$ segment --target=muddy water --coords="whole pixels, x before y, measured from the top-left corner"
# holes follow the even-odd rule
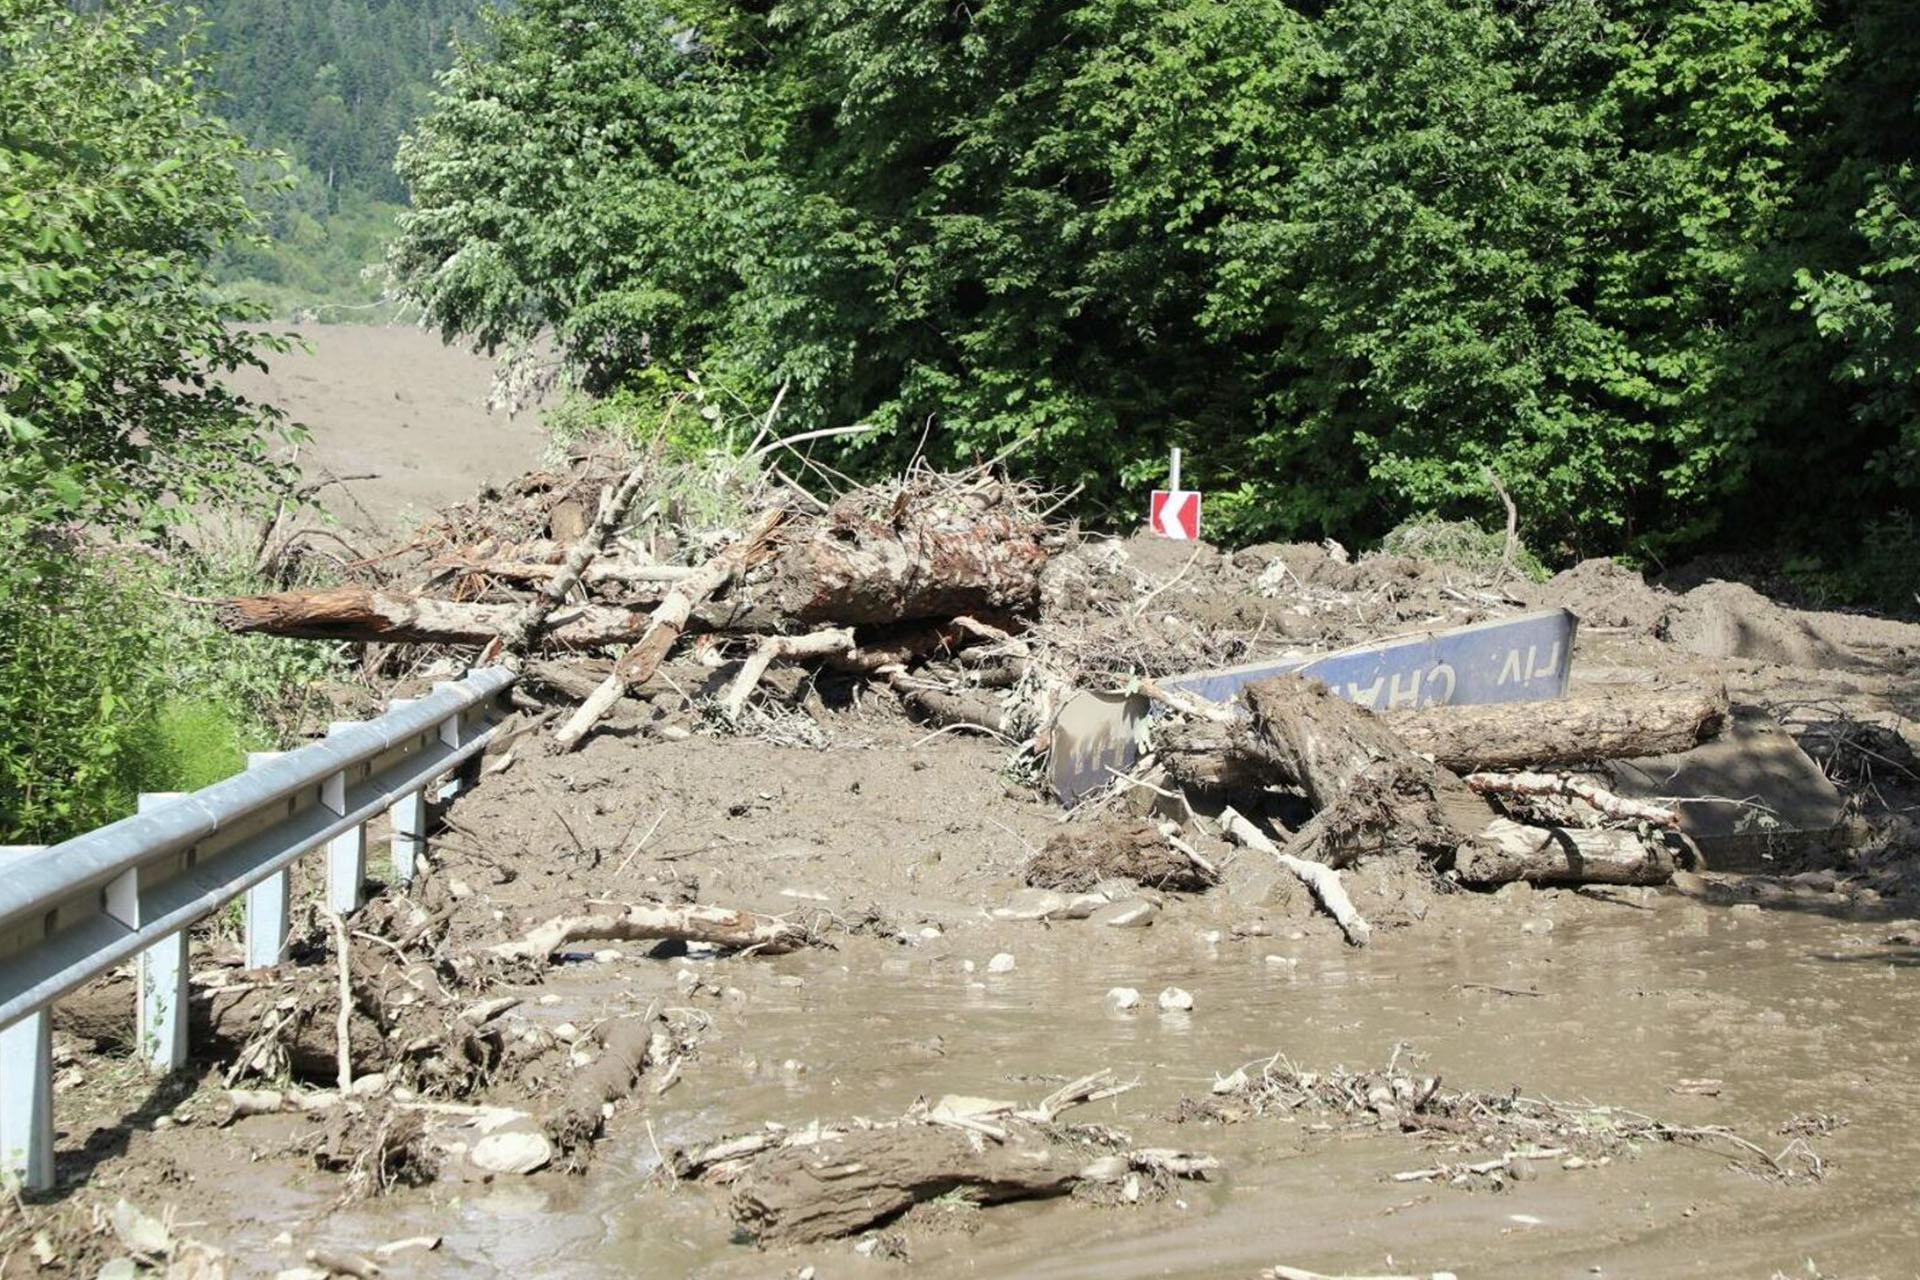
[[[652,1108],[652,1134],[635,1118],[603,1149],[587,1179],[548,1176],[493,1188],[450,1185],[439,1209],[361,1209],[334,1219],[343,1242],[440,1231],[447,1245],[421,1273],[546,1274],[563,1259],[570,1277],[693,1274],[758,1277],[813,1263],[823,1277],[888,1271],[839,1244],[768,1254],[731,1240],[721,1193],[651,1183],[658,1147],[736,1132],[770,1118],[790,1123],[897,1115],[918,1097],[954,1092],[1033,1101],[1059,1080],[1107,1065],[1141,1087],[1073,1115],[1129,1128],[1140,1143],[1208,1149],[1227,1162],[1228,1176],[1164,1204],[1122,1211],[1059,1201],[963,1214],[975,1228],[913,1235],[913,1274],[1062,1277],[1249,1274],[1275,1262],[1345,1272],[1450,1268],[1471,1277],[1807,1276],[1920,1276],[1920,1063],[1920,955],[1871,948],[1889,927],[1774,911],[1763,913],[1629,894],[1611,903],[1545,896],[1524,907],[1465,902],[1460,924],[1391,935],[1370,952],[1334,951],[1325,937],[1209,942],[1177,906],[1150,932],[964,924],[912,949],[858,939],[837,953],[704,966],[740,991],[682,1083]],[[1162,1118],[1181,1094],[1204,1092],[1216,1074],[1280,1050],[1305,1067],[1381,1064],[1402,1043],[1454,1084],[1624,1105],[1680,1123],[1723,1123],[1775,1150],[1787,1142],[1773,1130],[1796,1112],[1838,1113],[1852,1123],[1814,1143],[1832,1169],[1819,1187],[1770,1186],[1702,1150],[1662,1146],[1598,1169],[1556,1169],[1499,1194],[1391,1181],[1391,1173],[1432,1163],[1421,1147],[1400,1135],[1318,1131],[1285,1119],[1228,1127],[1171,1125]],[[1140,988],[1147,1006],[1133,1015],[1109,1012],[1100,997],[1115,984]],[[1159,1014],[1153,995],[1174,983],[1195,993],[1191,1015]],[[1672,1094],[1675,1080],[1720,1078],[1720,1097]],[[1019,958],[1013,974],[984,977],[985,959],[1003,948]],[[1537,999],[1461,988],[1463,982],[1541,991]],[[1523,920],[1553,920],[1551,933],[1522,933]]]

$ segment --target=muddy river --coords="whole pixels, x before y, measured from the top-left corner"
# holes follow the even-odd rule
[[[734,1239],[721,1192],[665,1184],[658,1151],[760,1125],[898,1115],[918,1097],[958,1093],[1032,1101],[1065,1078],[1106,1066],[1140,1087],[1073,1115],[1130,1129],[1139,1142],[1207,1150],[1227,1163],[1225,1176],[1145,1207],[1103,1208],[1064,1200],[954,1213],[954,1228],[914,1236],[913,1274],[1072,1277],[1249,1275],[1277,1262],[1332,1272],[1454,1272],[1473,1277],[1920,1275],[1920,1079],[1912,1038],[1920,1020],[1920,950],[1882,941],[1913,926],[1627,890],[1607,896],[1541,893],[1509,901],[1460,903],[1462,923],[1396,933],[1368,952],[1331,951],[1325,938],[1220,938],[1171,911],[1149,932],[963,920],[912,947],[857,937],[836,950],[764,961],[672,962],[735,990],[712,1004],[717,1025],[679,1084],[603,1148],[589,1177],[443,1186],[437,1203],[369,1204],[335,1214],[316,1240],[347,1245],[429,1231],[446,1239],[418,1273],[546,1275],[563,1262],[570,1277],[661,1275],[880,1274],[901,1265],[859,1256],[847,1242],[767,1253]],[[1810,1141],[1830,1170],[1818,1186],[1777,1186],[1740,1171],[1711,1150],[1665,1145],[1584,1170],[1544,1165],[1538,1178],[1496,1192],[1392,1181],[1394,1172],[1430,1166],[1433,1154],[1409,1138],[1277,1117],[1231,1126],[1170,1123],[1173,1106],[1239,1065],[1282,1051],[1302,1067],[1379,1066],[1400,1045],[1453,1085],[1624,1105],[1681,1124],[1723,1124],[1773,1150],[1788,1144],[1777,1130],[1793,1116],[1838,1116],[1848,1123]],[[240,1256],[268,1256],[276,1223],[269,1214],[231,1240]],[[1170,984],[1195,994],[1191,1014],[1161,1014],[1152,997]],[[1148,997],[1138,1012],[1116,1013],[1101,998],[1111,986],[1135,986]],[[1014,972],[986,977],[985,959],[1002,948],[1018,957]],[[571,981],[581,1001],[610,977],[585,971]],[[1677,1081],[1719,1080],[1718,1095],[1673,1091]],[[726,1034],[736,1020],[751,1019],[751,1036]]]

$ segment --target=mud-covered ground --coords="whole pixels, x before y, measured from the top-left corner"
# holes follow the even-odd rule
[[[9,1209],[1,1274],[95,1274],[114,1258],[171,1256],[183,1274],[270,1275],[377,1261],[390,1275],[655,1275],[1254,1275],[1278,1263],[1332,1273],[1492,1276],[1907,1276],[1920,1274],[1920,1118],[1910,1104],[1920,1086],[1920,886],[1909,819],[1919,628],[1848,616],[1794,613],[1727,582],[1669,594],[1609,565],[1587,564],[1546,584],[1496,586],[1416,560],[1337,561],[1316,547],[1259,548],[1236,555],[1139,539],[1081,549],[1051,584],[1057,605],[1145,662],[1238,661],[1564,604],[1582,616],[1575,682],[1682,669],[1721,673],[1738,702],[1767,709],[1821,749],[1855,810],[1849,846],[1783,860],[1769,875],[1683,874],[1672,887],[1462,892],[1441,879],[1363,864],[1347,881],[1376,938],[1356,952],[1293,880],[1252,855],[1196,833],[1222,882],[1202,892],[1106,887],[1127,909],[1078,920],[1031,920],[1024,868],[1052,839],[1128,813],[1124,795],[1070,816],[1010,766],[1005,742],[914,723],[890,692],[838,676],[783,676],[770,714],[728,731],[702,705],[738,654],[673,663],[577,754],[555,755],[537,730],[496,749],[480,787],[452,802],[429,848],[438,955],[468,958],[591,903],[702,902],[775,914],[806,926],[823,944],[782,955],[722,954],[670,944],[581,942],[552,967],[467,965],[456,976],[463,1000],[520,998],[492,1022],[498,1041],[530,1048],[462,1090],[458,1103],[539,1117],[593,1059],[592,1030],[638,1015],[666,1016],[689,1047],[671,1070],[653,1063],[580,1172],[486,1173],[470,1157],[492,1118],[432,1111],[431,1164],[381,1188],[356,1175],[352,1133],[329,1145],[338,1113],[234,1115],[224,1061],[155,1083],[120,1055],[60,1037],[58,1190]],[[1063,1082],[1104,1068],[1134,1088],[1075,1110],[1070,1119],[1124,1131],[1132,1146],[1210,1153],[1223,1167],[1210,1181],[982,1208],[944,1196],[852,1239],[761,1248],[738,1231],[726,1189],[679,1178],[671,1154],[765,1126],[890,1120],[949,1094],[1031,1104]],[[1790,1177],[1721,1143],[1646,1139],[1505,1163],[1494,1175],[1452,1179],[1468,1150],[1418,1139],[1369,1114],[1270,1114],[1227,1123],[1208,1105],[1218,1081],[1281,1056],[1309,1073],[1400,1065],[1465,1089],[1627,1109],[1686,1133],[1721,1125],[1781,1160]],[[194,967],[215,970],[234,951],[231,920],[202,931]],[[296,953],[328,973],[327,925],[310,916]],[[1191,1009],[1160,1007],[1167,988],[1189,993]]]

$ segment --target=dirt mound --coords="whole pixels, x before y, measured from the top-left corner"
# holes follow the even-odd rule
[[[1812,669],[1846,668],[1861,669],[1910,662],[1920,651],[1920,625],[1846,613],[1801,611],[1785,608],[1741,582],[1713,581],[1694,588],[1670,606],[1661,629],[1666,638],[1690,652],[1711,659],[1739,659]]]
[[[1656,633],[1673,600],[1672,596],[1647,584],[1641,573],[1608,558],[1590,558],[1542,583],[1523,588],[1520,593],[1527,604],[1539,608],[1566,608],[1588,626],[1618,628],[1649,635]]]
[[[1196,891],[1208,888],[1209,881],[1189,859],[1175,850],[1152,825],[1138,820],[1113,822],[1067,831],[1054,836],[1026,868],[1025,881],[1033,887],[1071,892],[1087,891],[1101,882],[1118,877],[1159,889]]]

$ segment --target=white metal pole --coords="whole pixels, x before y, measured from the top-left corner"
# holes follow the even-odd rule
[[[138,998],[137,1035],[138,1053],[149,1070],[166,1073],[185,1065],[188,1054],[188,931],[183,928],[144,949],[139,955],[137,969]],[[176,799],[181,793],[145,793],[138,796],[138,810],[144,813]],[[140,891],[139,873],[136,869],[132,878],[137,910]]]
[[[1170,491],[1177,492],[1181,490],[1181,468],[1182,450],[1175,446],[1171,451],[1170,466],[1168,486]]]
[[[18,1179],[27,1190],[48,1190],[54,1185],[54,1135],[50,1013],[42,1007],[0,1031],[0,1172]],[[0,868],[38,854],[45,846],[0,846]]]
[[[262,969],[274,967],[283,959],[290,931],[290,873],[282,869],[248,889],[244,901],[245,955],[247,969]],[[253,768],[279,757],[282,752],[249,752],[247,758],[248,767]]]

